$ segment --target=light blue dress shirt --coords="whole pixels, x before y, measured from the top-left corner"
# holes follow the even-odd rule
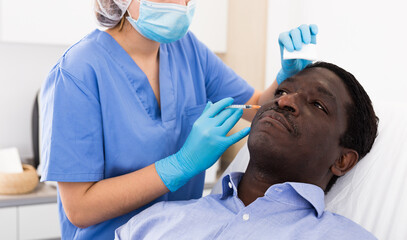
[[[325,240],[346,239],[365,240],[376,239],[374,236],[357,224],[342,216],[324,210],[324,193],[322,189],[312,184],[289,182],[273,185],[266,191],[265,196],[259,198],[246,207],[237,196],[237,187],[243,173],[235,173],[223,177],[223,194],[207,196],[197,200],[158,203],[134,217],[127,223],[116,230],[116,239],[195,239],[273,239],[280,240],[305,239],[314,240],[318,239]]]
[[[95,30],[69,49],[65,53],[53,68],[44,84],[41,99],[42,133],[41,156],[44,167],[41,180],[67,182],[92,182],[125,174],[147,166],[178,151],[184,143],[195,121],[201,114],[208,100],[215,102],[227,97],[234,97],[236,104],[245,104],[253,94],[254,89],[238,76],[191,33],[173,43],[159,45],[159,76],[161,109],[145,74],[121,46],[106,32]],[[71,224],[66,215],[58,197],[62,235],[62,239],[114,239],[114,230],[148,206],[133,211],[127,214],[84,229],[78,228]],[[204,179],[204,172],[194,178],[176,192],[166,194],[150,204],[160,201],[195,199],[201,197]]]

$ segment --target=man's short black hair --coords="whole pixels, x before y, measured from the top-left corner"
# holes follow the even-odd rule
[[[359,160],[363,158],[371,149],[377,135],[378,122],[379,120],[374,111],[370,98],[364,89],[352,74],[341,68],[333,64],[325,62],[316,62],[307,66],[306,69],[318,67],[328,69],[339,77],[343,82],[352,100],[352,104],[348,104],[346,107],[347,119],[347,129],[340,139],[340,145],[347,148],[354,149],[359,155]],[[338,177],[334,176],[327,185],[325,192],[328,192],[332,186],[336,181]]]

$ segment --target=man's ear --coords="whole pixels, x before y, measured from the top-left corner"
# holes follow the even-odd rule
[[[340,158],[336,160],[332,166],[330,167],[332,173],[336,176],[342,176],[345,174],[355,166],[358,161],[359,157],[358,153],[355,150],[351,149],[345,148],[342,150],[342,154]]]

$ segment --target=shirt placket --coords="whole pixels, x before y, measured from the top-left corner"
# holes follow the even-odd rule
[[[242,202],[237,196],[233,196],[233,200],[237,206],[241,206],[239,210],[231,221],[227,223],[227,225],[219,231],[217,235],[214,239],[233,239],[230,237],[235,236],[236,232],[240,232],[238,229],[242,227],[246,227],[243,225],[252,225],[256,218],[255,209],[257,205],[255,202],[254,202],[248,206],[244,206]]]

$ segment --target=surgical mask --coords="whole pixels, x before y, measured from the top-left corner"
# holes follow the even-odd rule
[[[127,19],[138,32],[145,37],[154,41],[162,43],[168,43],[176,41],[185,36],[191,23],[195,10],[196,0],[189,1],[187,6],[171,3],[158,3],[145,0],[139,0],[140,4],[139,16],[138,20],[133,19],[130,14]]]

